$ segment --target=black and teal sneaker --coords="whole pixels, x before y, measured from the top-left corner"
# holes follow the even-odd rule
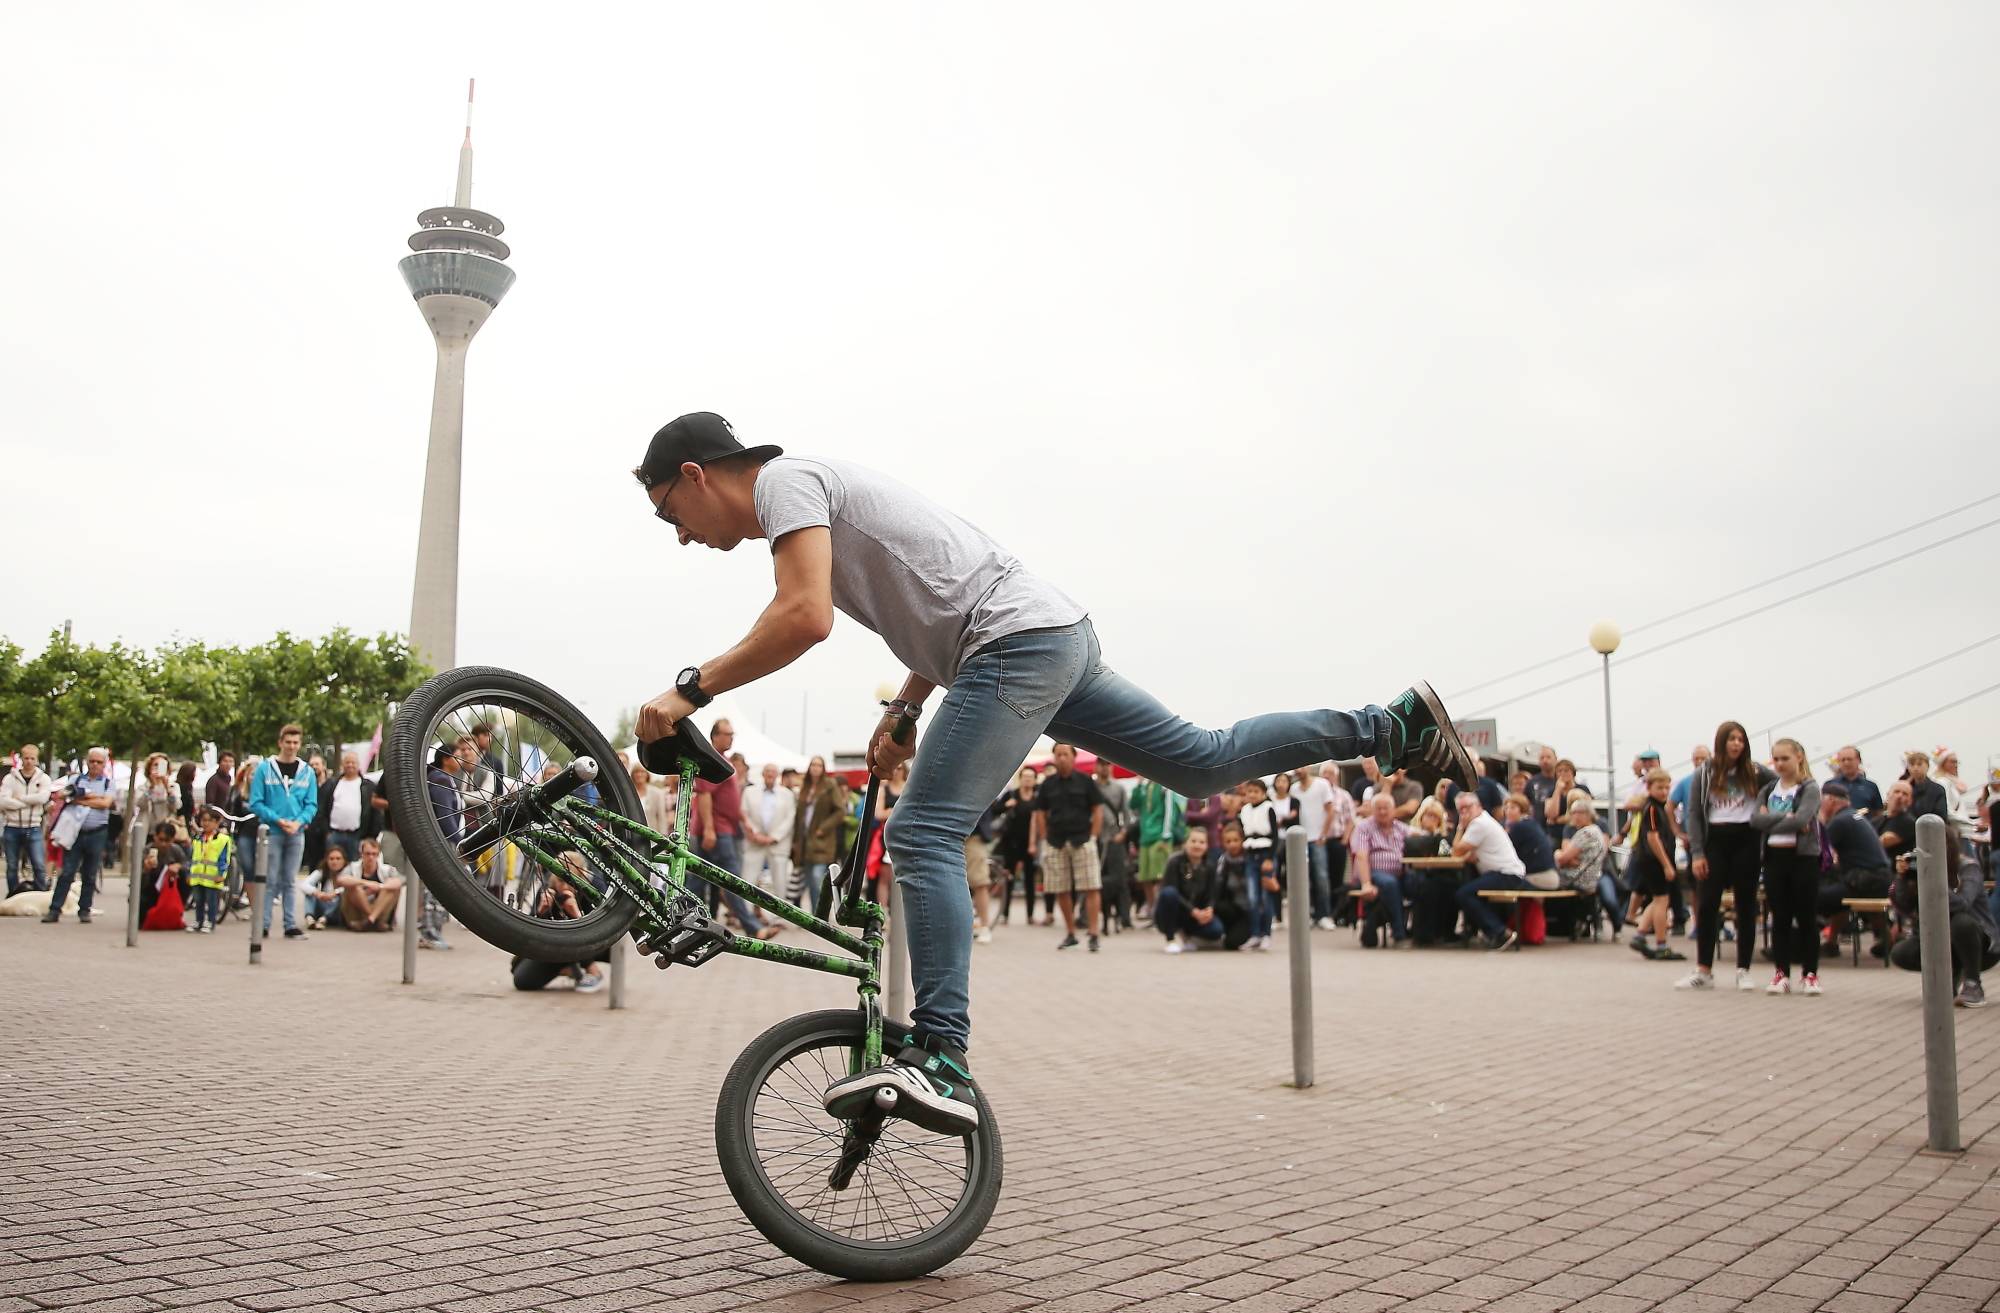
[[[873,1110],[886,1117],[898,1117],[940,1135],[967,1135],[979,1129],[979,1114],[964,1053],[928,1036],[919,1042],[909,1044],[884,1064],[842,1079],[826,1089],[822,1104],[830,1114],[843,1120],[855,1120]]]
[[[1427,682],[1421,681],[1392,700],[1385,708],[1393,724],[1388,741],[1376,759],[1384,775],[1405,769],[1410,777],[1430,792],[1441,778],[1451,778],[1468,791],[1476,786],[1475,765],[1436,693]]]

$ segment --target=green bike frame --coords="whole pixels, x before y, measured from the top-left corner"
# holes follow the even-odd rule
[[[687,841],[698,763],[683,756],[673,833],[664,835],[615,811],[570,797],[559,799],[550,810],[568,823],[562,831],[545,824],[532,825],[507,837],[531,860],[572,887],[587,911],[605,896],[549,849],[584,848],[616,889],[641,909],[631,929],[633,938],[658,944],[673,930],[692,898],[686,885],[691,875],[734,893],[762,911],[817,936],[845,954],[816,951],[735,935],[724,940],[722,952],[855,978],[866,1023],[864,1045],[855,1058],[856,1072],[880,1064],[882,1055],[881,968],[886,910],[861,894],[863,866],[878,786],[872,776],[864,800],[861,830],[851,864],[837,876],[846,886],[833,924],[702,858]]]

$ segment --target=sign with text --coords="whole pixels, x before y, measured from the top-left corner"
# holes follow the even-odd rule
[[[1487,718],[1453,722],[1454,726],[1469,752],[1476,757],[1492,757],[1498,754],[1499,744],[1496,719]]]

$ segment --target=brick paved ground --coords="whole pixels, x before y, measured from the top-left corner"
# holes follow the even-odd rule
[[[940,1276],[899,1288],[850,1286],[798,1268],[741,1221],[716,1169],[709,1125],[723,1070],[755,1032],[786,1014],[851,999],[836,981],[740,960],[662,974],[635,962],[632,1008],[611,1014],[600,997],[515,995],[496,952],[474,944],[421,959],[422,984],[397,984],[398,944],[336,933],[272,946],[262,969],[243,966],[243,936],[149,936],[127,951],[116,916],[88,927],[0,919],[0,1069],[13,1129],[0,1171],[0,1313],[41,1308],[342,1311],[842,1309],[1271,1310],[2000,1309],[2000,1008],[1958,1015],[1967,1155],[1925,1157],[1917,979],[1901,972],[1830,965],[1826,999],[1675,994],[1670,971],[1613,946],[1553,946],[1512,955],[1362,952],[1349,932],[1315,934],[1320,1083],[1290,1090],[1284,954],[1165,958],[1154,935],[1122,935],[1099,956],[1054,953],[1049,931],[1008,929],[976,955],[977,1061],[1007,1140],[1007,1191],[984,1241]],[[602,1110],[589,1125],[568,1124],[551,1106],[556,1093]]]

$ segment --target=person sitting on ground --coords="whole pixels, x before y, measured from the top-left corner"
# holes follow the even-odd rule
[[[1154,926],[1166,937],[1166,953],[1177,954],[1199,942],[1219,941],[1224,935],[1224,923],[1219,920],[1210,899],[1216,855],[1211,851],[1206,828],[1193,826],[1184,837],[1181,850],[1167,858],[1155,896]]]
[[[1676,875],[1673,850],[1676,837],[1670,806],[1671,775],[1656,764],[1646,773],[1644,801],[1636,803],[1635,839],[1628,869],[1628,882],[1636,895],[1646,899],[1631,946],[1643,956],[1666,962],[1686,959],[1668,944],[1671,914],[1671,891]]]
[[[1185,927],[1192,942],[1219,942],[1222,948],[1233,951],[1245,949],[1251,938],[1252,919],[1249,888],[1253,877],[1240,823],[1231,819],[1222,828],[1222,855],[1206,868],[1206,884],[1189,891]],[[1209,928],[1220,922],[1220,934]]]
[[[1946,886],[1949,892],[1949,930],[1955,1002],[1961,1008],[1985,1007],[1982,978],[1983,972],[2000,964],[2000,928],[1986,897],[1982,875],[1975,863],[1963,858],[1958,843],[1946,841]],[[1899,862],[1901,877],[1897,882],[1894,895],[1898,907],[1914,921],[1920,907],[1915,862],[1906,858]],[[1909,971],[1921,970],[1921,935],[1910,933],[1897,942],[1888,954],[1890,962]]]
[[[1837,777],[1822,786],[1819,813],[1824,845],[1831,849],[1834,867],[1832,878],[1822,881],[1818,901],[1819,914],[1827,921],[1828,948],[1837,952],[1840,925],[1847,912],[1844,898],[1889,898],[1893,878],[1887,854],[1873,828],[1852,809],[1850,786]],[[1887,954],[1886,918],[1878,925],[1871,953],[1879,959]]]
[[[195,922],[188,930],[197,933],[211,933],[221,912],[221,896],[228,883],[233,857],[233,840],[221,830],[221,816],[215,808],[205,807],[198,817],[199,837],[192,843],[188,868]]]
[[[184,900],[181,890],[189,862],[187,849],[178,842],[175,818],[170,815],[156,824],[142,859],[140,915],[142,927],[149,930],[184,930]]]
[[[1554,846],[1547,832],[1539,822],[1533,802],[1525,793],[1516,792],[1509,795],[1503,806],[1502,817],[1510,839],[1525,868],[1524,880],[1531,889],[1554,892],[1563,882],[1556,868]]]
[[[600,964],[609,960],[601,953],[594,962],[552,963],[518,957],[512,959],[511,970],[514,989],[526,992],[541,991],[557,980],[572,979],[576,993],[591,993],[603,988],[606,982]],[[533,915],[546,919],[578,919],[582,914],[574,887],[562,877],[552,876],[537,903]],[[572,851],[562,854],[561,861],[582,879],[586,869],[580,855]]]
[[[1526,868],[1501,823],[1488,814],[1475,790],[1461,790],[1455,803],[1461,820],[1452,855],[1466,862],[1474,877],[1458,887],[1455,898],[1458,909],[1479,935],[1490,951],[1510,948],[1519,940],[1516,932],[1509,930],[1490,902],[1479,895],[1485,890],[1518,890],[1526,888]]]
[[[343,923],[341,879],[348,874],[350,864],[344,846],[329,845],[321,855],[320,863],[300,883],[299,892],[306,928],[313,931],[340,927]]]
[[[340,894],[340,917],[348,929],[364,932],[388,930],[405,883],[399,872],[382,862],[379,841],[371,837],[360,841],[360,863],[335,876],[335,882]]]
[[[1408,942],[1404,872],[1405,848],[1409,835],[1408,827],[1396,819],[1393,798],[1379,791],[1369,802],[1365,819],[1356,824],[1351,840],[1351,867],[1355,884],[1354,897],[1364,911],[1361,938],[1364,948],[1376,947],[1380,924],[1386,920],[1394,946],[1404,947]]]
[[[1604,911],[1614,944],[1620,938],[1624,895],[1605,864],[1609,848],[1608,838],[1596,823],[1595,811],[1588,795],[1577,790],[1568,803],[1568,834],[1555,856],[1556,865],[1568,887],[1573,888],[1581,899],[1596,899]]]

